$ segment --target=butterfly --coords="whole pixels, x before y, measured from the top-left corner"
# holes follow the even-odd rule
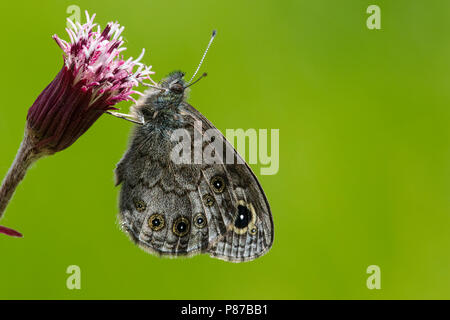
[[[141,248],[150,253],[160,256],[176,257],[203,254],[227,261],[236,262],[251,261],[267,253],[273,244],[274,234],[273,219],[268,201],[256,176],[234,148],[206,117],[185,101],[191,84],[185,82],[183,71],[174,71],[156,85],[149,88],[132,108],[131,116],[139,124],[135,127],[128,148],[115,170],[116,186],[121,185],[119,201],[119,223],[123,231]],[[181,163],[174,161],[173,154],[180,142],[172,136],[181,130],[188,137],[198,136],[200,140],[191,139],[187,144],[188,150],[200,148],[201,154],[212,154],[215,161],[196,161],[195,156],[190,155]],[[214,37],[215,31],[192,80],[197,72]],[[210,148],[213,143],[217,148]],[[219,149],[227,151],[219,153]]]

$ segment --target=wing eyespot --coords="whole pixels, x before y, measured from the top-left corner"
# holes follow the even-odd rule
[[[138,212],[144,212],[146,210],[147,206],[145,202],[143,200],[139,199],[134,199],[134,203],[135,207]]]
[[[172,228],[173,233],[179,237],[182,237],[188,234],[190,229],[190,224],[189,220],[185,217],[178,217],[174,222]]]
[[[252,215],[250,211],[246,206],[242,205],[238,205],[238,212],[234,222],[234,226],[239,229],[243,229],[247,227],[251,221]]]
[[[222,176],[218,175],[216,175],[211,179],[210,183],[214,192],[217,193],[222,193],[224,190],[226,186],[226,184],[225,180]]]
[[[209,207],[210,207],[214,205],[215,201],[214,197],[210,194],[205,194],[203,197],[203,201],[206,206]]]
[[[255,210],[252,204],[248,203],[243,200],[239,200],[238,203],[236,215],[234,220],[233,229],[235,233],[240,234],[244,234],[248,232],[250,235],[254,235],[257,233],[256,220],[257,219]]]
[[[149,219],[148,220],[148,226],[154,231],[158,231],[164,228],[165,224],[165,220],[163,216],[160,214],[156,213],[152,215],[151,215]]]
[[[249,234],[253,236],[256,235],[258,230],[256,226],[252,226],[249,230]]]
[[[207,223],[207,221],[205,215],[203,213],[200,213],[196,214],[193,221],[194,221],[194,225],[199,229],[201,229],[205,227]]]

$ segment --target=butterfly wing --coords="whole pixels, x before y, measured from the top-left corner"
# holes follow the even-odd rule
[[[119,202],[120,211],[119,218],[121,227],[138,246],[148,252],[163,256],[178,256],[193,255],[201,252],[205,252],[208,246],[208,227],[202,223],[199,227],[192,224],[193,213],[200,212],[202,207],[198,189],[201,173],[198,167],[185,165],[179,166],[172,163],[169,156],[173,145],[168,136],[156,131],[142,132],[143,127],[138,127],[134,135],[129,149],[116,168],[116,184],[122,184]]]
[[[209,230],[213,229],[221,235],[210,240],[207,251],[210,255],[226,261],[239,262],[252,260],[265,254],[272,247],[274,236],[274,230],[272,214],[265,194],[258,180],[253,172],[234,148],[207,118],[189,104],[183,102],[181,112],[189,116],[194,121],[202,121],[203,141],[209,141],[211,137],[204,134],[212,129],[218,143],[223,143],[222,152],[219,157],[222,164],[203,165],[201,169],[203,177],[201,193],[213,196],[214,205],[204,208],[208,219]],[[223,181],[225,187],[217,189],[215,183],[218,179]],[[227,160],[232,159],[231,163]]]
[[[211,136],[206,137],[206,130],[213,129],[215,136],[215,145],[221,144],[224,152],[219,155],[218,163],[175,164],[169,156],[177,143],[171,139],[174,128],[155,129],[149,130],[143,126],[137,128],[128,151],[116,168],[116,184],[122,184],[119,219],[122,227],[134,242],[146,251],[160,255],[175,256],[194,255],[200,253],[207,253],[214,257],[228,261],[237,262],[253,260],[267,252],[273,243],[273,221],[268,201],[256,177],[250,168],[220,132],[199,112],[188,104],[183,102],[176,117],[184,130],[192,137],[198,135],[204,140],[201,144],[203,154],[208,147]],[[225,154],[231,155],[232,163],[227,164]],[[195,124],[201,122],[201,129]],[[192,150],[196,142],[192,141]]]

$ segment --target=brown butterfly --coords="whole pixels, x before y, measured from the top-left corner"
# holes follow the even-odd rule
[[[235,262],[250,261],[263,255],[271,248],[274,237],[274,230],[272,216],[268,201],[260,184],[251,169],[232,146],[207,118],[186,102],[187,93],[189,85],[184,80],[184,73],[176,71],[171,73],[157,85],[151,87],[132,109],[132,114],[124,116],[139,124],[135,129],[129,147],[116,169],[116,185],[122,184],[120,195],[120,209],[119,218],[121,227],[139,247],[151,253],[168,257],[189,256],[204,253],[223,260]],[[179,138],[174,139],[174,132],[184,131],[186,136],[201,138],[191,140],[187,146],[191,151],[200,145],[201,154],[210,154],[215,161],[196,160],[194,156],[188,155],[182,163],[174,161],[173,156],[180,143]],[[214,32],[205,54],[215,35]],[[204,54],[202,60],[193,77],[197,72],[205,56]],[[111,113],[122,118],[123,114]]]

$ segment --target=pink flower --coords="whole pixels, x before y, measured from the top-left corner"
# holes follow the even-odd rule
[[[17,186],[24,177],[28,168],[39,158],[63,150],[73,144],[82,134],[86,132],[101,115],[110,110],[118,110],[113,106],[121,101],[130,100],[135,101],[130,95],[140,93],[132,89],[152,75],[151,66],[147,67],[139,62],[143,56],[144,49],[138,58],[125,60],[121,54],[126,48],[122,47],[123,42],[121,35],[124,29],[116,22],[110,23],[102,30],[94,23],[95,13],[91,18],[86,11],[87,22],[82,25],[78,22],[74,23],[68,19],[71,27],[66,29],[71,41],[64,41],[54,34],[53,38],[63,51],[64,65],[55,78],[41,93],[28,111],[25,135],[14,162],[11,167],[0,188],[0,218],[1,218]],[[18,232],[8,228],[0,226],[0,233],[16,236],[21,236]]]
[[[71,41],[67,42],[54,35],[53,37],[64,53],[64,65],[53,81],[42,92],[29,110],[27,118],[27,127],[37,141],[37,148],[49,154],[65,149],[77,140],[105,111],[117,109],[113,107],[116,103],[126,100],[134,100],[130,95],[139,92],[133,91],[133,87],[138,85],[151,74],[150,67],[146,67],[139,62],[145,51],[135,60],[131,58],[125,61],[120,55],[126,48],[122,47],[123,42],[121,34],[124,29],[117,22],[108,24],[103,31],[93,22],[95,14],[90,18],[86,11],[87,23],[83,25],[68,20],[71,25],[71,29],[66,29]],[[133,72],[134,67],[138,68]]]

